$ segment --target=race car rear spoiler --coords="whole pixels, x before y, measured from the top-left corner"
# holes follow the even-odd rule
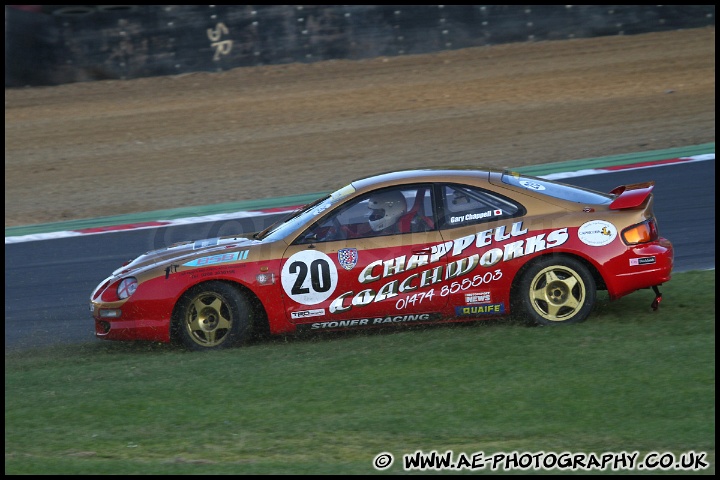
[[[617,210],[634,208],[642,205],[651,194],[654,187],[654,181],[646,182],[619,186],[610,191],[611,194],[618,195],[611,203],[609,207],[612,210]]]

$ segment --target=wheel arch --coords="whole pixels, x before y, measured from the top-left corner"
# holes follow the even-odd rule
[[[606,290],[607,288],[605,281],[601,274],[594,264],[585,257],[569,252],[552,252],[536,256],[524,264],[516,273],[512,281],[510,292],[510,297],[511,311],[514,311],[519,297],[518,292],[520,283],[527,270],[537,263],[550,258],[571,258],[580,262],[586,267],[596,283],[596,290]]]
[[[214,283],[223,283],[230,286],[246,297],[250,308],[252,336],[267,336],[270,332],[267,314],[263,305],[259,298],[252,289],[237,281],[226,279],[208,279],[188,286],[177,298],[173,306],[169,328],[170,328],[170,340],[174,343],[180,343],[180,333],[179,329],[180,311],[179,313],[180,300],[191,290],[205,284]]]

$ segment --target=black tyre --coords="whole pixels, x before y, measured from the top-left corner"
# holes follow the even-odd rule
[[[250,313],[250,307],[244,295],[231,285],[223,282],[207,282],[191,288],[180,300],[176,310],[176,319],[181,340],[186,347],[193,350],[208,350],[226,348],[240,344],[249,337],[251,324]]]
[[[572,258],[546,258],[533,265],[524,273],[519,285],[519,305],[522,311],[531,322],[542,325],[574,324],[584,321],[592,311],[596,298],[596,283],[588,268],[579,261]]]

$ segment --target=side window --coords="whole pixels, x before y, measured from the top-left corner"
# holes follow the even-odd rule
[[[316,222],[295,241],[299,244],[354,239],[436,230],[436,221],[433,214],[432,201],[432,187],[428,185],[413,185],[381,189],[358,197],[332,211]]]
[[[441,228],[445,229],[488,222],[522,215],[526,212],[523,206],[504,196],[476,187],[464,185],[449,184],[441,186],[441,205],[442,209]]]

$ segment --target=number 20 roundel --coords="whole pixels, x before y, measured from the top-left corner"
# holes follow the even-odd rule
[[[285,292],[292,300],[305,305],[315,305],[323,302],[333,294],[338,282],[338,274],[337,269],[330,257],[322,252],[306,250],[298,252],[289,257],[282,270],[281,275],[282,286]]]

